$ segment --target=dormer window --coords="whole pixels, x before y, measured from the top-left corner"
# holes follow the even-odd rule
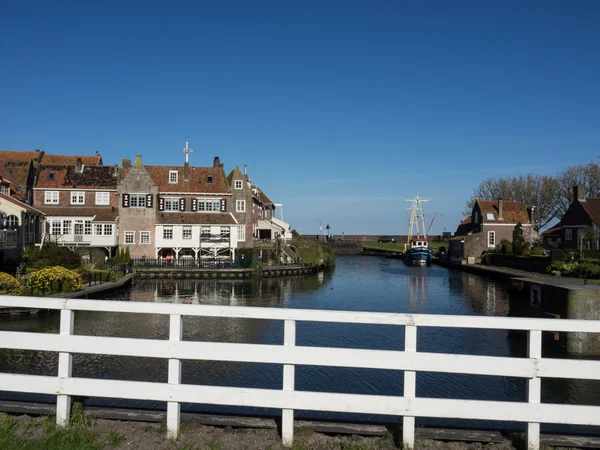
[[[240,180],[235,180],[235,189],[242,189],[242,181]]]
[[[212,175],[208,175],[207,178],[207,183],[213,183],[213,177]]]
[[[169,182],[170,184],[174,184],[178,183],[178,171],[174,170],[170,170],[172,171],[169,171]]]
[[[50,180],[54,180],[55,178],[55,174],[53,173],[49,173],[48,175],[48,179]]]
[[[488,212],[487,214],[486,212],[486,217],[488,221],[492,221],[495,220],[495,216],[494,213]]]

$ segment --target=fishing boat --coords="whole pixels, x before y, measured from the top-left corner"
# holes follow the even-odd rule
[[[412,203],[410,208],[411,213],[409,226],[408,239],[405,246],[403,259],[406,266],[413,266],[430,265],[432,261],[432,252],[429,248],[429,242],[425,228],[425,223],[423,211],[421,204],[428,201],[418,197],[407,201]]]

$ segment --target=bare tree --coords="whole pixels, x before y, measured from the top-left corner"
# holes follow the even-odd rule
[[[558,183],[558,187],[556,192],[555,203],[556,210],[554,214],[559,220],[565,214],[573,199],[573,186],[578,185],[583,185],[586,191],[585,194],[588,197],[600,197],[600,164],[596,162],[591,162],[584,165],[579,165],[569,166],[565,171],[561,172],[555,177]]]
[[[470,215],[471,211],[476,199],[489,200],[495,200],[500,199],[518,201],[523,203],[528,207],[533,207],[533,221],[535,230],[538,231],[554,219],[556,210],[555,200],[559,186],[556,179],[550,176],[546,176],[531,174],[522,176],[496,179],[489,178],[481,182],[479,186],[474,190],[474,194],[470,200],[466,203],[466,215]]]

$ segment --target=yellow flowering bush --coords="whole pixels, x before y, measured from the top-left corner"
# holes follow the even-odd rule
[[[0,271],[0,295],[20,295],[21,291],[21,284],[19,280],[8,274]]]
[[[54,266],[52,267],[48,267],[32,273],[28,278],[26,285],[26,289],[36,290],[41,291],[70,292],[84,289],[83,282],[79,274],[61,266]]]

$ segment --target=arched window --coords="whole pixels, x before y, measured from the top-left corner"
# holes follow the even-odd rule
[[[19,221],[18,217],[14,215],[11,215],[7,217],[6,222],[6,229],[17,229],[18,225],[19,225]]]

